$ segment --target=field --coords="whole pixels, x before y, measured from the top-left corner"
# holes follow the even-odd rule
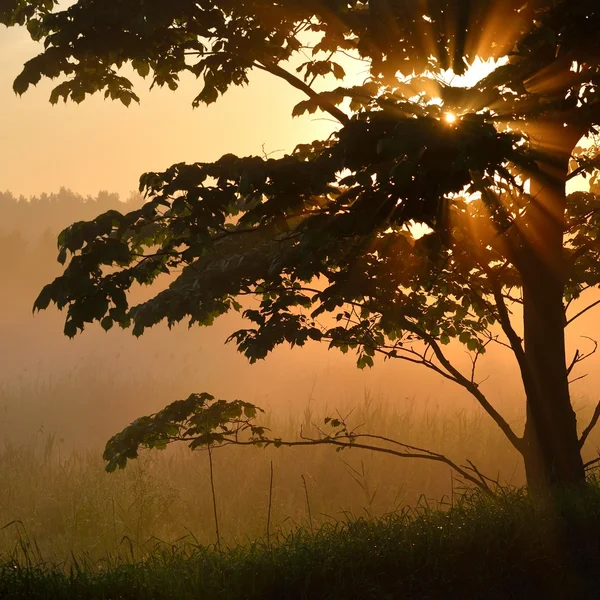
[[[0,474],[4,492],[0,499],[0,544],[4,555],[20,553],[25,539],[40,561],[66,563],[79,556],[95,562],[107,557],[125,556],[143,559],[159,544],[215,544],[217,540],[207,452],[190,452],[185,446],[145,453],[121,472],[105,474],[101,446],[76,448],[42,427],[27,441],[6,441],[0,451]],[[274,541],[301,526],[310,532],[324,525],[365,517],[380,517],[417,505],[447,509],[458,501],[465,486],[447,467],[423,461],[400,459],[357,450],[337,452],[330,448],[263,449],[227,447],[213,452],[215,497],[220,543],[227,546],[265,538],[267,531]],[[365,394],[355,403],[338,406],[341,412],[351,413],[348,421],[369,431],[442,452],[459,461],[470,459],[486,474],[499,477],[503,485],[518,486],[524,482],[519,458],[485,416],[476,412],[440,410],[414,400],[394,403]],[[84,372],[79,378],[73,375],[51,385],[21,381],[20,387],[4,388],[0,396],[0,409],[18,405],[28,415],[39,413],[48,404],[67,418],[69,406],[74,411],[78,400],[86,396],[89,402],[111,397],[111,407],[126,402],[134,387],[138,393],[152,394],[141,382],[119,385],[90,380],[93,376]],[[328,409],[308,400],[303,411],[284,418],[281,413],[265,415],[263,422],[284,439],[296,439],[302,427],[305,433],[321,425]],[[600,441],[597,433],[588,445],[594,449]],[[15,418],[9,423],[14,432],[19,427]],[[10,438],[10,429],[4,424],[5,439]]]
[[[164,451],[147,452],[121,472],[105,474],[100,448],[71,449],[53,433],[41,429],[27,443],[6,442],[0,452],[0,475],[5,491],[0,502],[0,524],[10,524],[0,534],[2,549],[12,549],[25,536],[35,541],[43,558],[56,560],[83,553],[94,560],[123,549],[124,539],[141,557],[158,539],[169,543],[186,539],[205,544],[217,541],[207,456],[203,451],[191,453],[184,445]],[[449,505],[460,495],[462,483],[444,466],[383,456],[358,450],[335,452],[332,448],[262,449],[229,447],[214,451],[214,482],[220,533],[223,543],[241,542],[265,535],[270,491],[270,470],[273,466],[270,532],[274,537],[302,525],[309,529],[348,518],[380,516],[424,500]],[[355,407],[348,421],[369,431],[471,460],[482,470],[493,475],[500,465],[506,481],[518,486],[523,480],[517,457],[492,425],[487,425],[483,414],[460,412],[443,414],[411,400],[397,406],[366,394]],[[102,389],[102,383],[72,379],[38,393],[24,387],[12,392],[22,399],[32,395],[51,405],[82,397],[91,386],[99,397],[112,395],[112,403],[118,404],[116,394],[126,400],[129,389]],[[264,421],[276,434],[288,439],[297,439],[301,426],[306,434],[321,423],[328,412],[313,402],[288,419],[267,414]],[[1,407],[18,400],[3,393]]]
[[[445,511],[424,507],[396,512],[383,518],[362,518],[327,524],[313,532],[300,528],[275,540],[264,539],[233,547],[158,544],[143,557],[136,557],[134,547],[130,543],[130,556],[112,556],[95,562],[88,557],[73,558],[68,567],[42,561],[27,539],[21,540],[20,552],[0,562],[0,594],[5,599],[44,598],[189,599],[193,598],[230,599],[368,599],[439,600],[449,598],[504,600],[562,599],[589,600],[597,599],[600,580],[596,566],[600,556],[597,540],[600,533],[600,486],[596,481],[587,491],[564,493],[549,505],[517,491],[491,496],[469,495]]]
[[[492,422],[466,394],[420,369],[379,362],[372,371],[358,372],[351,356],[342,356],[315,345],[299,350],[281,349],[253,368],[222,340],[239,324],[227,318],[208,331],[157,328],[136,341],[127,333],[92,329],[71,342],[61,335],[62,316],[53,311],[31,317],[31,302],[43,284],[56,274],[54,231],[26,231],[30,209],[53,215],[57,198],[26,206],[5,199],[17,213],[11,230],[0,234],[0,248],[14,259],[0,264],[0,276],[11,293],[0,297],[0,420],[0,596],[4,598],[74,597],[103,598],[283,598],[420,598],[477,597],[487,585],[502,599],[507,588],[524,599],[549,570],[556,577],[546,582],[549,592],[578,588],[572,572],[587,581],[578,548],[556,554],[556,542],[571,544],[556,533],[557,514],[533,504],[517,490],[525,482],[521,461]],[[145,453],[121,472],[106,474],[101,456],[105,440],[137,417],[157,410],[172,401],[203,390],[227,399],[241,398],[267,408],[261,422],[285,440],[316,432],[326,417],[344,416],[352,427],[446,454],[461,465],[468,459],[505,487],[498,501],[465,495],[464,483],[446,466],[356,450],[337,453],[331,448],[215,448],[212,479],[207,452],[191,452],[183,446]],[[499,354],[486,359],[481,378],[483,388],[518,433],[523,427],[522,391],[513,366]],[[597,538],[600,498],[595,487],[587,497],[565,503],[566,523],[589,523],[589,533]],[[600,372],[594,358],[586,366],[591,376],[574,384],[580,428],[591,417]],[[97,207],[67,194],[63,204],[95,214]],[[600,443],[600,431],[595,431],[586,444],[585,458],[593,458]],[[471,596],[460,596],[458,590],[465,591],[476,572]],[[561,562],[572,550],[577,568]],[[67,222],[84,215],[68,213]],[[587,334],[591,320],[580,329]]]

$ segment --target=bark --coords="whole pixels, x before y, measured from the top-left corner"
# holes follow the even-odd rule
[[[525,353],[531,377],[533,389],[527,395],[527,419],[524,438],[524,457],[528,484],[534,488],[542,488],[559,484],[579,484],[585,482],[585,474],[578,441],[576,415],[572,407],[569,393],[564,340],[564,316],[562,298],[562,286],[550,277],[542,266],[538,265],[538,273],[529,277],[524,287],[524,325]]]
[[[527,414],[523,451],[528,484],[533,488],[546,488],[558,485],[576,485],[585,483],[585,473],[578,440],[576,416],[571,404],[565,350],[565,323],[563,296],[566,274],[563,249],[565,222],[566,181],[570,154],[579,137],[562,129],[545,140],[554,144],[552,160],[540,165],[540,172],[534,179],[531,190],[534,200],[528,211],[528,217],[521,233],[522,251],[518,266],[523,282],[524,347],[530,385],[527,390]]]

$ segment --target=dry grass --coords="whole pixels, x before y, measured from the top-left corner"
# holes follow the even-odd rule
[[[42,557],[62,560],[71,554],[85,554],[94,559],[121,552],[143,553],[159,540],[170,542],[183,538],[205,544],[216,540],[206,452],[191,453],[184,447],[146,453],[122,472],[110,475],[104,473],[100,446],[75,448],[51,432],[51,424],[28,436],[24,434],[34,415],[53,413],[56,425],[63,419],[78,423],[78,412],[98,404],[97,414],[120,410],[134,390],[146,397],[150,405],[159,405],[169,386],[146,381],[106,382],[82,372],[47,384],[23,379],[0,390],[0,411],[4,406],[6,417],[0,426],[6,441],[0,451],[0,480],[4,483],[0,503],[0,547],[7,552],[26,539],[36,543]],[[262,449],[229,447],[214,451],[215,485],[222,542],[231,544],[265,536],[268,513],[270,469],[271,461],[274,473],[272,495],[271,534],[286,533],[298,526],[315,527],[349,517],[380,516],[422,501],[451,505],[462,485],[445,466],[354,450],[337,453],[331,448]],[[456,461],[472,460],[482,471],[514,486],[524,483],[519,458],[485,415],[477,412],[441,410],[413,400],[392,403],[365,393],[361,398],[343,400],[339,409],[351,424],[368,431],[449,454]],[[264,423],[283,438],[296,438],[302,428],[306,433],[336,411],[310,400],[301,414],[265,414]],[[92,440],[99,431],[88,432]],[[98,431],[107,430],[100,421]]]

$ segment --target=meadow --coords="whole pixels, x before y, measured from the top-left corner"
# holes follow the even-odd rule
[[[124,551],[142,557],[158,542],[211,544],[217,541],[207,452],[192,452],[182,445],[163,451],[148,451],[122,471],[105,474],[101,447],[72,447],[50,430],[41,428],[25,441],[6,441],[0,448],[0,477],[5,492],[0,498],[0,547],[7,553],[18,548],[23,539],[29,539],[45,560],[62,561],[82,554],[93,560]],[[378,517],[425,501],[433,506],[452,506],[465,486],[448,467],[423,461],[402,459],[359,450],[336,452],[331,448],[245,448],[227,447],[213,451],[214,481],[220,539],[223,544],[243,543],[266,535],[268,522],[271,536],[285,535],[300,526],[312,531],[324,524],[361,517]],[[348,399],[337,407],[343,414],[351,413],[347,421],[368,431],[446,453],[455,459],[469,458],[485,473],[495,476],[500,468],[504,482],[518,487],[524,478],[517,456],[484,414],[435,409],[411,399],[397,404],[365,394],[355,403]],[[43,410],[34,403],[53,406],[67,417],[69,408],[91,392],[99,400],[110,395],[113,406],[126,401],[132,392],[151,394],[140,382],[121,386],[74,375],[51,385],[20,383],[20,387],[0,391],[0,410],[18,403],[28,415]],[[260,420],[284,439],[297,439],[301,429],[306,433],[316,432],[329,412],[315,401],[308,401],[302,411],[286,416],[268,413]]]
[[[563,591],[571,571],[550,552],[556,541],[556,515],[534,505],[518,489],[525,483],[522,463],[495,425],[464,394],[418,370],[379,362],[371,372],[358,372],[351,359],[318,348],[282,350],[252,368],[222,340],[235,324],[231,321],[202,332],[159,328],[134,341],[126,331],[105,333],[94,327],[72,342],[61,336],[62,318],[56,311],[31,317],[31,304],[40,287],[58,272],[54,239],[60,224],[98,212],[98,200],[62,195],[24,204],[8,196],[0,197],[10,210],[0,233],[0,250],[13,258],[0,264],[0,277],[10,293],[0,296],[0,482],[0,597],[43,597],[134,598],[200,597],[219,598],[382,598],[447,598],[453,585],[463,590],[472,573],[478,572],[474,595],[492,581],[500,599],[502,590],[529,590],[543,580],[542,571],[551,569],[558,579],[548,587]],[[259,421],[285,440],[317,432],[325,417],[343,416],[351,427],[445,454],[461,465],[468,459],[504,487],[496,503],[472,494],[447,466],[357,450],[338,452],[326,447],[264,449],[231,447],[214,449],[212,479],[207,453],[178,446],[145,453],[124,470],[107,475],[101,455],[106,440],[138,416],[152,412],[174,400],[199,391],[251,401],[267,410]],[[513,368],[494,357],[483,384],[518,433],[523,427],[522,395]],[[589,522],[592,534],[600,508],[600,495],[594,487],[587,498],[564,504],[574,523]],[[592,413],[598,370],[588,363],[589,376],[576,389],[578,417],[583,427]],[[586,442],[586,458],[593,458],[600,443],[600,429]],[[103,195],[103,209],[119,200]]]

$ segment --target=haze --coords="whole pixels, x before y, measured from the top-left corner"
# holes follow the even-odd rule
[[[203,390],[220,397],[245,399],[272,410],[279,419],[300,423],[307,406],[319,416],[338,408],[365,407],[365,396],[386,410],[442,412],[451,416],[472,408],[473,403],[465,392],[424,370],[392,362],[377,361],[374,370],[357,371],[354,356],[345,356],[315,344],[299,350],[280,349],[254,367],[223,341],[239,322],[237,316],[223,318],[210,330],[158,327],[137,341],[127,332],[112,331],[107,334],[94,326],[72,342],[62,336],[62,316],[54,310],[31,316],[32,303],[41,286],[61,271],[55,260],[54,240],[60,229],[78,218],[93,218],[96,205],[74,200],[71,209],[62,208],[50,215],[39,209],[21,207],[0,218],[2,292],[0,303],[0,432],[14,444],[39,444],[41,437],[54,433],[65,441],[65,448],[92,448],[97,454],[108,437],[136,417],[157,410],[170,401]],[[215,159],[228,151],[241,155],[291,151],[295,144],[328,136],[334,125],[326,117],[290,119],[289,115],[300,94],[266,75],[255,74],[249,87],[232,91],[212,107],[193,110],[190,103],[197,92],[197,82],[186,79],[177,92],[161,89],[148,94],[145,81],[140,86],[142,105],[129,108],[94,96],[78,106],[71,103],[53,107],[47,102],[52,83],[45,82],[19,99],[12,91],[12,82],[24,61],[36,53],[36,46],[21,29],[1,30],[0,38],[0,132],[0,192],[0,207],[14,206],[14,198],[58,194],[62,187],[82,196],[97,199],[103,189],[125,201],[134,196],[139,176],[145,171],[165,169],[173,163]],[[511,355],[494,350],[482,364],[480,380],[498,406],[517,420],[522,418],[523,392]],[[580,368],[590,375],[573,386],[573,393],[582,408],[592,403],[600,382],[599,362],[595,357]],[[593,313],[579,321],[570,335],[570,354],[595,322]],[[102,194],[106,205],[117,206],[117,198]],[[454,350],[459,365],[465,359],[461,347]],[[448,488],[446,480],[443,487],[429,486],[431,495]],[[326,486],[327,472],[319,482]],[[278,459],[289,468],[284,455]]]

